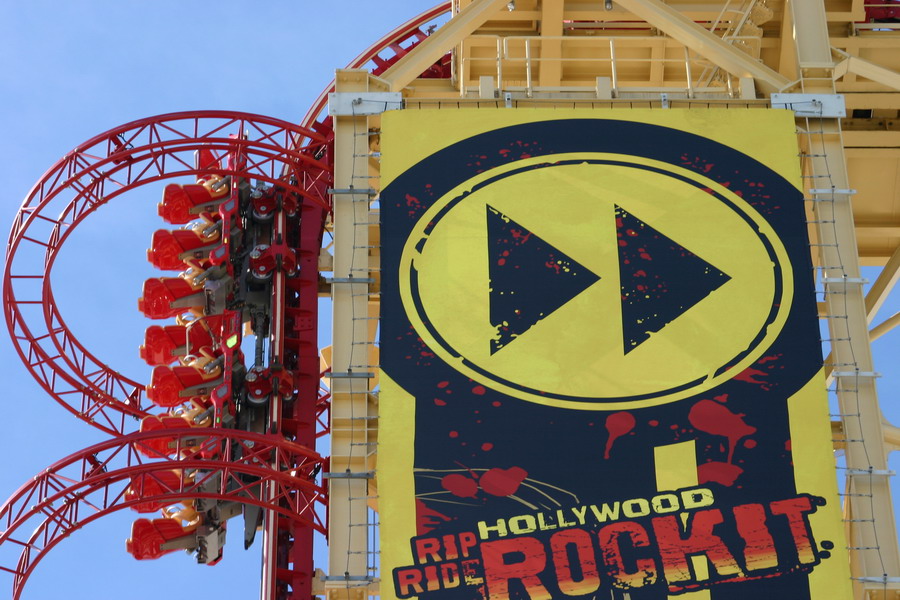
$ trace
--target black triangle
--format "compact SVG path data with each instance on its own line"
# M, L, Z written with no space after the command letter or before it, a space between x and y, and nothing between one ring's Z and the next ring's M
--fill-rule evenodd
M490 322L497 330L496 336L490 342L492 355L600 279L600 277L524 227L491 206L487 206L487 222L490 289Z
M624 350L626 355L649 338L652 333L659 331L727 282L731 277L620 207L616 206L616 224L619 252Z

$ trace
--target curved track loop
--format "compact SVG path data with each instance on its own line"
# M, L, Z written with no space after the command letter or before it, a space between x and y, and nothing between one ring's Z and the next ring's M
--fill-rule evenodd
M393 44L399 43L408 39L425 25L450 12L452 8L451 0L446 0L413 18L382 37L350 62L346 68L355 69L366 67L376 55L388 48ZM336 82L332 81L328 86L317 98L302 120L301 125L305 127L319 129L316 124L320 119L328 101L328 94L334 92Z
M18 490L0 509L0 570L13 576L13 599L18 599L29 576L46 553L70 534L98 518L141 502L161 500L175 504L183 499L210 498L256 505L275 512L300 526L325 532L325 524L315 510L325 506L325 489L314 481L313 471L322 467L322 458L313 451L278 437L232 430L189 428L167 432L178 439L180 458L151 459L137 452L136 447L161 436L151 433L138 433L111 439L76 453L46 469ZM165 493L126 500L125 491L133 476L158 473L173 469L196 470L195 479ZM199 488L218 477L222 478L214 490ZM213 460L201 457L211 451L219 453Z
M69 331L53 297L50 274L59 249L77 226L98 207L131 189L168 178L209 173L232 175L239 171L227 168L197 170L192 153L203 147L224 158L229 152L240 156L246 164L239 170L242 175L296 192L307 201L327 206L327 185L330 169L324 160L328 138L308 129L269 117L220 111L203 111L187 113L175 113L139 120L98 135L58 161L33 188L15 218L9 240L4 278L4 314L15 346L26 367L49 394L78 417L113 435L125 434L126 416L144 416L143 385L122 376L87 351Z

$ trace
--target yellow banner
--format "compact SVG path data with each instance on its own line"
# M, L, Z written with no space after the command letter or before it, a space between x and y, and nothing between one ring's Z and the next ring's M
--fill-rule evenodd
M382 596L390 598L560 598L617 591L724 599L741 596L808 598L849 594L849 575L838 504L797 152L792 113L772 110L486 110L400 111L384 114L382 138L382 282L380 436L377 477L382 528Z

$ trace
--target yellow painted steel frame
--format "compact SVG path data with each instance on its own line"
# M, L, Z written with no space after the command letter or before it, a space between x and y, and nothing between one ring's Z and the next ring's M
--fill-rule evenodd
M851 554L851 568L855 598L878 598L895 597L900 584L887 580L900 575L900 560L883 437L868 331L867 304L861 283L848 175L839 119L835 118L797 119L806 155L804 164L815 218L820 260L825 281L825 300L831 335L831 360L842 420L842 437L847 466L844 505L847 538ZM803 93L834 94L833 66L824 5L816 0L790 0L790 7L795 25L794 36Z
M372 282L370 259L370 205L375 193L369 192L377 182L370 176L368 155L370 143L370 117L349 115L334 117L335 145L335 167L333 205L334 259L332 285L333 319L330 386L331 392L331 451L329 481L329 573L325 587L328 599L358 600L376 592L370 536L371 523L369 517L370 493L376 437L374 396L371 392L377 367L373 353L375 322L371 318L370 309L376 289ZM386 83L361 70L341 70L336 74L335 92L376 92L388 90Z
M900 216L900 183L883 180L872 165L900 165L900 29L893 24L867 24L863 0L827 4L822 0L699 0L619 0L605 7L601 0L454 0L454 18L376 79L361 71L338 71L336 91L402 91L407 107L471 109L481 106L576 107L769 106L768 94L781 91L844 95L848 111L863 111L845 118L846 132L839 118L797 118L811 205L812 230L826 293L819 312L830 324L832 370L843 420L834 423L837 447L845 452L847 473L844 506L856 600L900 598L900 557L887 472L887 452L900 448L899 429L883 422L876 393L870 342L900 324L899 313L868 329L900 275L900 225L878 222L887 214ZM371 472L376 438L377 404L370 380L345 376L354 371L377 371L374 349L377 307L376 285L345 282L353 277L375 277L378 252L368 193L336 193L334 199L334 331L331 482L329 599L377 594L377 583L371 582L368 506L374 506ZM378 189L377 163L369 159L380 118L353 116L335 117L335 189ZM447 52L452 52L452 79L416 79L419 74ZM860 282L860 263L885 267L866 297ZM850 179L854 168L876 180ZM861 187L854 206L850 187Z

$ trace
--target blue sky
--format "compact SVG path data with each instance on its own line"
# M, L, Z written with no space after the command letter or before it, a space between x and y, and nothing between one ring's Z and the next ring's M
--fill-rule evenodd
M160 0L153 2L87 0L75 3L38 0L0 3L0 164L5 165L0 211L4 240L20 203L40 176L70 149L105 130L142 117L184 110L227 109L261 114L298 122L338 69L387 32L435 4L437 0L389 0L374 4L357 0L306 1ZM149 372L136 353L150 322L136 310L144 278L163 275L146 263L145 252L153 229L168 227L155 213L163 185L145 187L101 208L66 242L51 278L63 314L77 338L105 362L132 377L146 382ZM123 549L136 513L122 511L84 528L51 551L27 584L24 599L56 600L64 589L68 600L122 598L140 600L197 595L224 599L253 598L258 595L259 547L243 552L239 527L233 528L224 561L217 567L196 566L190 558L178 552L157 561L136 562ZM0 502L44 467L105 437L77 420L46 395L26 372L5 333L0 336L0 373L4 382L2 401L8 415L0 431ZM0 574L0 598L9 594L9 577Z
M265 0L253 3L234 0L80 1L34 0L0 3L0 165L4 165L0 220L6 232L23 198L45 170L74 146L108 129L144 116L195 109L231 109L298 121L338 69L392 28L436 4L436 0L384 0L376 4L354 0L311 1ZM135 309L143 279L159 275L144 259L151 230L167 226L155 216L161 187L123 196L91 217L67 243L52 276L62 312L78 338L99 357L131 377L146 381L150 371L136 355L149 321ZM124 542L136 514L125 510L78 532L51 552L29 582L23 598L34 600L56 600L64 589L67 600L122 598L143 600L199 594L225 600L257 597L259 552L240 550L240 528L234 528L224 562L216 568L197 566L180 552L156 561L138 563L125 553ZM0 334L0 374L4 383L1 400L6 417L0 427L0 501L48 464L105 437L75 419L44 394L21 365L7 336ZM876 369L888 375L896 356L896 342L889 336L875 343ZM883 400L893 399L900 384L887 376L880 387ZM885 317L898 308L896 300L883 309ZM8 589L8 578L0 574L0 589Z

